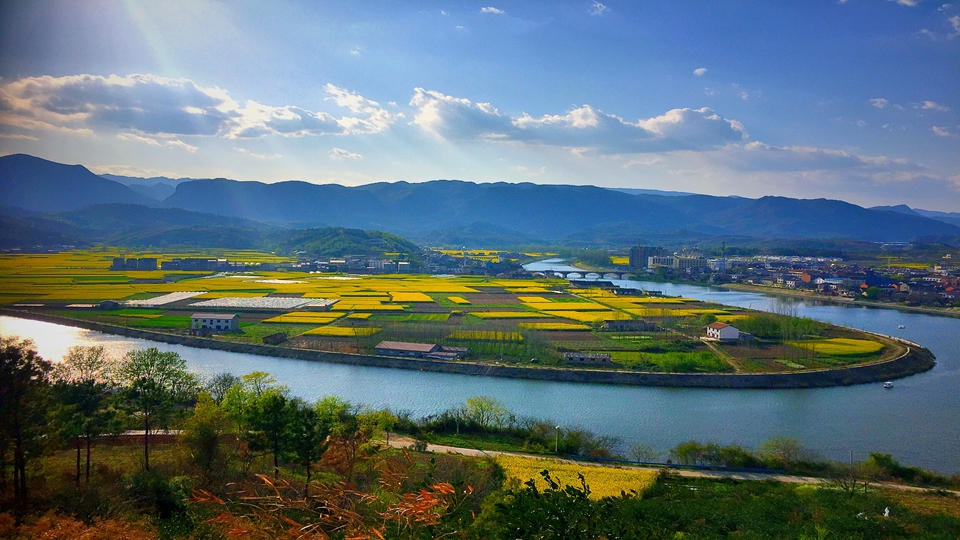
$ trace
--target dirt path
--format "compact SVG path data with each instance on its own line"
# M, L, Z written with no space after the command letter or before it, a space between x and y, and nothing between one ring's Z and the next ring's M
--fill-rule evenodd
M567 463L590 467L600 467L644 470L654 472L666 470L681 477L746 480L759 481L769 480L787 483L818 484L826 484L830 481L823 478L775 473L742 472L734 471L713 471L620 464L607 464L578 461L550 456L536 455L514 452L475 449L442 445L427 444L426 452L454 454L475 457L495 457L503 455L539 459L546 461ZM890 483L871 483L871 485L888 489L923 492L936 490L938 488L929 488ZM407 448L414 444L415 439L405 436L390 434L389 445L396 448ZM944 490L959 496L960 491Z

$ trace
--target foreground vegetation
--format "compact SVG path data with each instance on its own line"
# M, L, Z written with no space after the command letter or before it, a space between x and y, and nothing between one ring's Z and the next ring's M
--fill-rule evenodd
M207 539L242 538L714 538L732 535L750 538L956 538L960 531L960 506L951 491L889 492L870 485L877 479L898 479L957 488L960 482L896 463L890 456L876 455L856 468L821 462L833 480L820 486L673 477L665 473L507 457L495 459L434 454L392 448L380 442L393 430L412 433L421 441L435 433L498 439L507 446L520 443L542 452L575 452L597 457L616 456L613 440L541 420L518 418L492 397L471 398L461 407L427 418L361 408L331 396L309 403L292 396L267 373L257 372L240 377L224 373L203 381L189 374L180 356L149 349L111 360L98 348L76 348L56 366L37 356L28 343L3 337L0 349L0 536L20 539L177 538ZM679 462L741 464L751 459L789 469L814 466L817 462L793 440L773 440L758 452L689 441L668 452ZM657 452L639 445L630 454L649 460ZM167 435L152 430L167 427L177 430Z
M36 310L56 316L181 335L189 334L190 314L211 309L240 315L239 331L213 335L214 339L258 345L279 335L284 347L351 353L374 354L380 341L428 343L470 349L469 361L479 362L682 373L775 372L829 368L892 358L903 351L898 342L785 314L766 314L684 298L663 297L649 294L618 295L608 289L576 287L557 279L503 279L480 276L372 275L321 274L295 271L205 272L108 270L115 252L74 251L55 254L0 255L0 305ZM756 339L713 346L701 342L707 324L720 321L735 325ZM330 309L256 307L243 302L266 303L279 299L333 300ZM284 260L268 253L219 251L212 254L247 263L273 263ZM610 362L568 363L564 357L569 352L594 353L610 357ZM123 302L121 309L101 309L101 301ZM165 260L185 254L145 254ZM206 307L209 301L224 302L218 307Z

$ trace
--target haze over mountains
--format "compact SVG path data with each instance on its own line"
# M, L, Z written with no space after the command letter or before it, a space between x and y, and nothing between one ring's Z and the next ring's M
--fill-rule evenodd
M841 201L821 199L809 200L780 197L747 198L621 190L585 186L494 183L482 184L456 180L382 183L353 187L292 181L270 184L222 179L205 180L98 176L81 166L59 164L23 154L0 157L0 197L8 219L17 219L16 227L46 227L67 237L99 232L94 236L143 235L143 231L188 227L228 228L262 236L277 228L345 227L382 230L430 243L456 245L509 241L510 245L571 242L580 245L629 244L644 236L667 237L713 236L788 239L846 239L876 242L906 242L921 237L938 238L960 237L960 214L891 207L865 208Z

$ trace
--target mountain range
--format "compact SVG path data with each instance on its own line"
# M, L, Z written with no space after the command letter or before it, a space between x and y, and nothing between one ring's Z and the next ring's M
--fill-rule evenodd
M905 206L865 208L838 200L789 198L768 196L755 199L645 190L620 190L591 186L483 183L454 180L378 183L354 187L293 181L271 183L217 179L138 178L96 175L80 165L63 165L24 154L0 156L0 196L7 215L41 226L43 219L76 227L53 229L60 234L76 234L77 229L102 228L117 234L143 234L143 230L179 227L224 227L266 234L270 230L339 227L385 231L436 245L521 245L526 244L629 245L645 237L668 238L712 237L790 239L847 239L870 242L905 242L920 238L960 238L960 214L911 209ZM98 204L109 204L109 208L89 209ZM84 210L96 219L84 221ZM142 211L123 205L138 205Z

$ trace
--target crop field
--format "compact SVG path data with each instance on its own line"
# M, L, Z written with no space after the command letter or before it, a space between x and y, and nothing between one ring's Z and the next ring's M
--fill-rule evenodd
M343 327L327 326L325 327L320 327L304 332L303 335L312 336L354 337L359 336L370 336L380 331L380 328L368 327L363 328Z
M283 333L290 342L285 346L372 354L380 340L406 341L470 348L469 361L515 363L529 362L533 358L543 365L562 365L564 351L611 353L615 365L604 369L683 372L725 372L737 367L750 372L824 367L869 361L884 353L884 345L859 334L839 333L822 334L796 342L722 347L742 362L729 362L700 343L706 317L739 324L749 323L749 311L677 297L645 296L619 296L609 289L574 287L564 280L546 278L506 279L483 276L375 275L318 274L294 271L264 271L252 266L238 272L114 271L109 269L116 252L107 249L44 254L0 255L0 305L30 304L67 316L170 333L188 333L191 313L210 310L241 315L240 332L216 335L216 339L255 343L272 334ZM253 263L285 261L268 253L212 251L189 253L126 253L166 260L179 257L214 256ZM466 256L493 257L500 252L477 249ZM120 309L98 309L100 301L119 301Z
M583 324L556 322L546 322L544 323L521 323L518 325L522 328L533 330L548 331L558 331L591 330L590 326Z
M654 471L576 463L546 459L501 455L496 458L497 463L503 467L508 479L517 479L521 484L533 479L540 490L548 487L540 473L544 470L548 470L551 477L561 486L571 485L576 487L580 486L578 474L582 475L591 492L589 497L595 500L611 496L619 496L622 492L636 491L639 495L646 489L654 485L657 473Z
M817 354L833 356L856 356L871 355L878 352L883 348L883 344L875 341L859 339L845 338L830 338L822 339L790 342L789 344L798 347L809 350Z
M629 265L629 257L625 256L610 256L610 260L611 264L618 266L625 266Z

